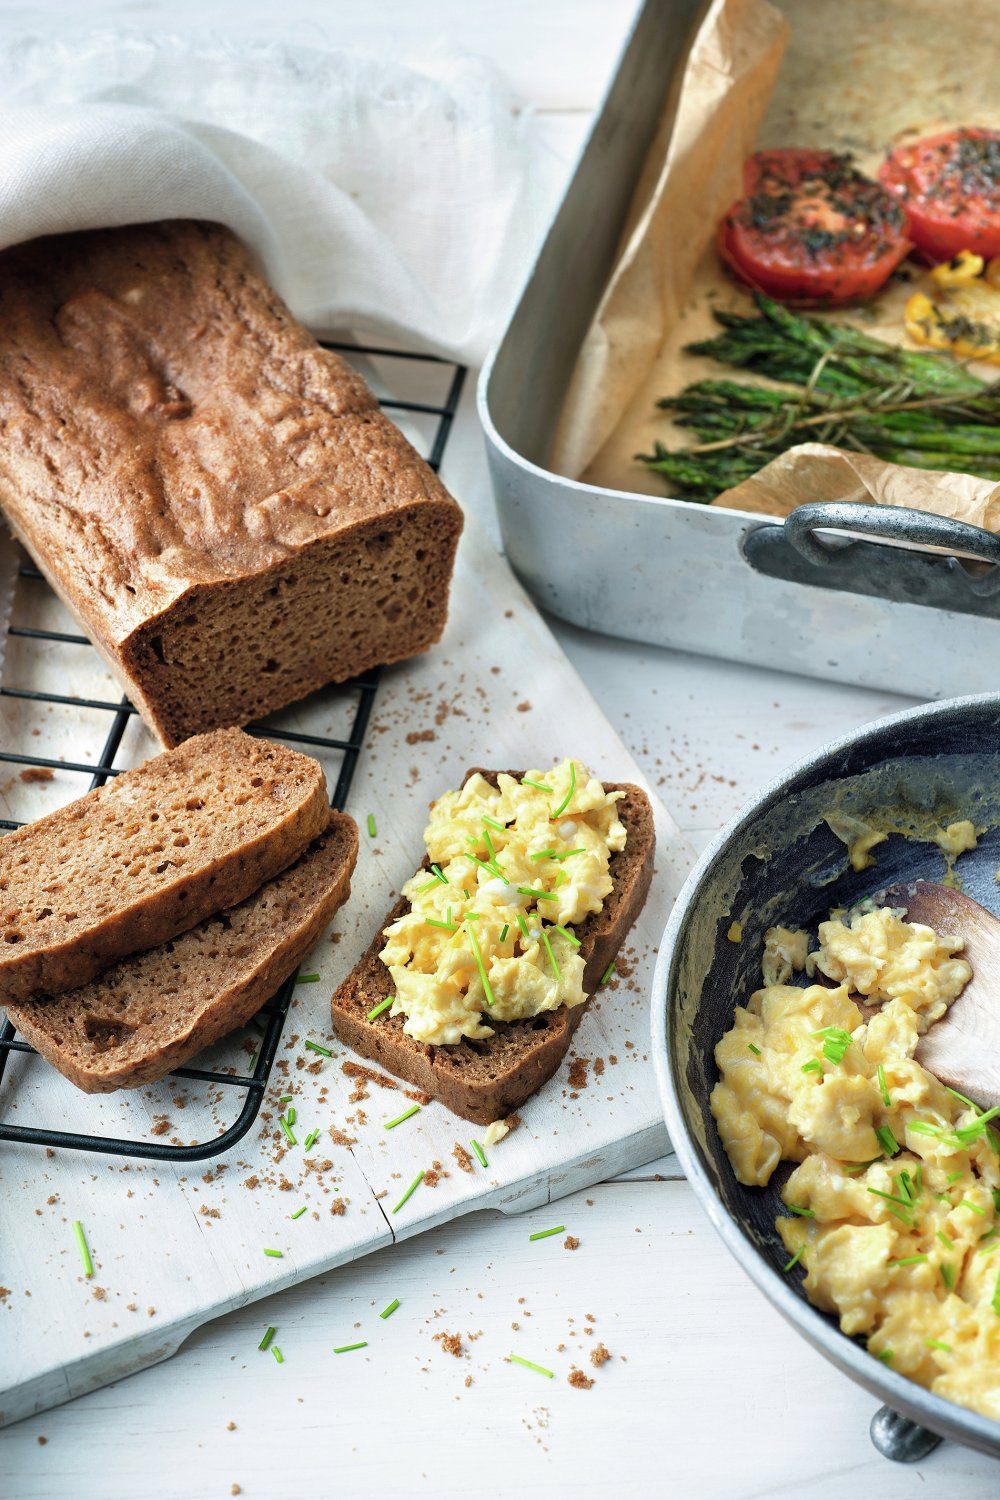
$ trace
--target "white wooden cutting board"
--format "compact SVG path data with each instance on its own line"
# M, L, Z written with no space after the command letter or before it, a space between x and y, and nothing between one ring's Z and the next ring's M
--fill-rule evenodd
M472 765L542 767L569 754L584 760L601 779L644 781L642 775L505 564L471 523L463 537L446 638L431 655L385 672L348 806L362 833L353 897L303 968L321 979L298 987L259 1122L229 1154L193 1167L0 1144L0 1374L0 1422L8 1423L166 1358L195 1327L214 1316L472 1210L530 1208L652 1158L667 1148L648 1050L648 996L655 954L673 900L693 856L655 796L658 850L652 891L627 948L628 979L616 979L594 1000L576 1035L569 1061L521 1113L521 1124L470 1173L460 1170L453 1151L483 1133L435 1103L391 1131L383 1125L410 1103L402 1094L370 1084L367 1099L350 1101L356 1082L341 1071L348 1054L329 1034L328 1001L419 860L428 803ZM167 1081L134 1094L92 1100L79 1094L36 1057L14 1057L0 1086L0 1118L16 1123L144 1137L158 1119L164 1140L190 1141L224 1129L240 1108L241 1092ZM117 693L89 648L45 648L13 639L6 681L106 699ZM1 815L26 818L83 791L81 777L59 771L51 784L26 785L15 777L0 788ZM52 708L42 719L44 754L85 761L104 722ZM332 689L279 718L280 726L323 735L345 734L355 697ZM42 584L23 584L14 618L73 629ZM311 1151L288 1147L278 1125L279 1095L293 1093L298 1142L315 1126L321 1135ZM130 722L116 765L134 764L157 748L139 720ZM21 746L30 732L17 705L5 698L0 736ZM245 1064L252 1031L216 1050L212 1065ZM436 1186L422 1185L397 1214L391 1208L419 1170L442 1167ZM71 1227L84 1224L96 1272L85 1280ZM568 1083L573 1058L587 1060L585 1088ZM333 1049L333 1058L321 1060L302 1046L308 1036ZM340 757L331 757L326 770L333 786ZM366 834L367 814L374 813L377 837Z

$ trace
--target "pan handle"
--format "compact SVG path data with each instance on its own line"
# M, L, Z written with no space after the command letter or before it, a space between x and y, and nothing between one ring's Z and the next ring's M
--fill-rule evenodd
M789 541L810 563L821 564L829 559L831 547L818 539L815 533L820 529L842 530L872 538L927 545L973 556L985 562L1000 564L1000 537L976 525L915 509L854 502L827 501L805 504L792 511L784 521L784 530Z
M896 602L1000 618L1000 536L972 524L913 509L862 502L828 501L802 504L781 521L759 521L748 525L739 544L743 557L754 570L771 578ZM821 539L820 531L848 534Z

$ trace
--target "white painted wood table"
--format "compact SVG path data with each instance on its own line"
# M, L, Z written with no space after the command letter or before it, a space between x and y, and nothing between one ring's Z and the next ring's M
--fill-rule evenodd
M795 1494L797 1500L833 1500L857 1492L897 1500L924 1492L971 1500L996 1492L997 1471L988 1460L945 1446L915 1469L894 1468L876 1455L866 1436L873 1400L835 1372L779 1319L718 1242L671 1157L522 1217L485 1213L429 1232L226 1317L196 1333L169 1362L0 1433L0 1495L25 1500L63 1496L158 1500L243 1493L249 1497L458 1495L683 1494L718 1500ZM903 705L904 700L615 642L554 624L558 639L696 848L765 780L830 737ZM495 59L526 103L541 110L553 186L570 164L632 11L631 0L377 0L365 6L292 0L121 0L88 8L116 25L252 30L273 37L315 34L411 54L456 40ZM470 387L444 475L464 503L491 525L491 509ZM0 34L81 14L69 0L34 6L0 0ZM338 1359L329 1353L395 1296L402 1305L368 1348ZM531 1244L528 1234L557 1222L581 1241L571 1254L557 1237ZM262 1329L279 1327L284 1366L255 1351ZM557 1370L553 1381L504 1360L512 1349ZM566 1378L574 1364L595 1378L592 1390L573 1389ZM465 1353L454 1358L435 1334L460 1334ZM600 1340L613 1357L596 1370L587 1355Z

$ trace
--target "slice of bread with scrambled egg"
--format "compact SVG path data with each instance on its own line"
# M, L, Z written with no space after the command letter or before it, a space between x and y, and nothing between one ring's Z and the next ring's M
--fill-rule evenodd
M579 761L565 760L548 772L469 771L459 791L447 793L434 804L425 836L427 854L365 954L331 1000L333 1029L344 1043L478 1124L489 1124L521 1106L558 1069L590 996L598 988L645 900L652 874L655 839L651 804L639 786L598 783Z

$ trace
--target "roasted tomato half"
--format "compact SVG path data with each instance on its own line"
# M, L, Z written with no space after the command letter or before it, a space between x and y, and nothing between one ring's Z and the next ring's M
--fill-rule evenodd
M740 278L752 286L781 300L832 305L872 298L910 249L906 215L898 202L882 186L860 173L846 156L816 150L792 149L757 152L744 165L745 196L730 209L719 228L719 253Z
M905 207L913 243L933 262L947 261L966 249L988 259L1000 255L1000 132L986 129L971 128L949 131L896 147L879 170L880 181Z

